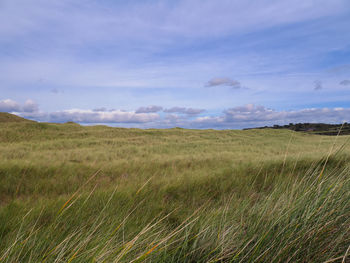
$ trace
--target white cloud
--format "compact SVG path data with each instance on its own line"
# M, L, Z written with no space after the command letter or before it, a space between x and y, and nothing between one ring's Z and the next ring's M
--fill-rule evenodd
M159 115L155 113L139 113L123 111L119 110L109 111L98 111L75 109L67 110L56 112L50 113L49 116L50 121L57 122L63 122L70 121L82 123L144 123L156 121L159 117Z
M269 125L305 122L316 123L320 122L325 123L335 123L350 122L350 108L312 108L288 111L283 110L279 111L257 105L251 104L226 109L220 114L216 114L205 116L195 117L195 115L202 113L204 109L198 109L182 107L175 107L163 110L166 114L165 116L152 111L151 109L160 111L162 107L154 108L151 106L138 108L150 109L150 112L142 112L118 110L109 110L102 108L92 110L74 109L52 112L46 112L40 111L37 104L33 100L28 100L22 105L10 99L0 100L0 111L11 112L23 117L39 121L54 122L64 122L71 121L79 123L98 123L119 124L126 127L153 128L179 127L188 128L215 128L219 129L228 128L234 129L239 128L255 127Z
M231 108L223 112L223 115L219 116L212 116L198 117L194 122L200 127L232 128L256 127L261 126L279 124L286 124L291 122L295 123L300 122L305 122L316 123L320 122L325 123L341 123L345 121L349 122L350 118L350 108L314 108L291 111L278 111L260 106L256 106L252 104L249 104L244 106Z
M37 112L38 110L38 105L33 101L29 99L22 105L21 105L15 101L14 101L10 99L0 100L0 111L3 112Z
M39 109L38 104L34 102L35 101L29 99L29 100L26 101L23 106L22 109L23 112L35 112L39 111Z
M10 99L0 100L0 112L14 112L21 111L21 106L16 102Z
M70 121L82 123L146 123L155 121L159 119L159 115L155 113L137 113L133 111L113 110L108 110L105 108L100 108L91 110L73 109L54 112L49 113L40 111L38 105L34 101L29 99L22 105L10 99L0 100L0 111L14 113L23 117L40 121L57 122L65 122Z

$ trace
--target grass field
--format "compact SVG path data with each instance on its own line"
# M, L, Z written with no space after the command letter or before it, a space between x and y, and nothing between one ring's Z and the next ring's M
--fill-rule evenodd
M350 242L350 148L347 142L350 136L337 137L313 135L285 130L189 130L183 129L149 130L114 128L102 126L84 127L73 123L61 124L22 122L0 122L0 262L347 262Z

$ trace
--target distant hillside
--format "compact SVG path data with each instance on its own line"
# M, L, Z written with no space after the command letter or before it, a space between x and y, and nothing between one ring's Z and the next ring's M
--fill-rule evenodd
M18 116L16 115L4 112L0 112L0 123L7 122L35 122Z
M339 135L350 135L350 124L348 123L340 124L336 124L314 123L295 123L297 124L289 123L291 124L280 126L281 125L276 125L268 127L268 126L253 128L256 129L264 129L268 128L273 129L287 129L295 131L307 132L315 134L326 135L337 135L339 132ZM244 129L247 130L249 129Z
M243 130L262 129L286 129L295 131L300 132L305 132L313 134L326 135L341 135L350 135L350 123L338 124L314 123L298 123L294 124L290 123L287 125L278 125L250 128L243 129ZM16 115L4 112L0 112L0 123L21 122L36 122L31 120L20 117ZM79 124L72 122L68 122L65 124L74 124L79 126ZM175 127L178 129L180 127ZM340 128L342 130L339 132Z

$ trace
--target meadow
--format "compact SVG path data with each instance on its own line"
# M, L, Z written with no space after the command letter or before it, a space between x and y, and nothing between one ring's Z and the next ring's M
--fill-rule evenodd
M21 121L11 122L0 122L0 262L347 262L350 258L350 148L348 144L349 136L323 136L285 130L237 130L135 129L115 128L104 126L81 126L74 123L58 124Z

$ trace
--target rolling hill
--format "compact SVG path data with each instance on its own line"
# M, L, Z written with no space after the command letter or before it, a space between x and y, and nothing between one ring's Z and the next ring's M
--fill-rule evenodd
M146 130L65 124L43 123L27 121L9 114L1 114L7 122L0 123L0 261L13 262L192 262L341 262L349 246L350 234L350 149L346 146L349 136L332 137L293 131L286 129L224 130L153 129Z
M13 122L34 122L34 121L23 118L16 115L5 112L0 112L0 123Z

